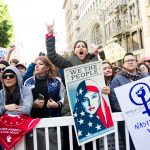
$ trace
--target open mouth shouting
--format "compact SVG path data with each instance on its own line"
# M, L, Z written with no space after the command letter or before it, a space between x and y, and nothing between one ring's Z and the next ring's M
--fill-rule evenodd
M87 54L87 50L81 49L79 51L75 53L77 56L81 61L85 59L83 58L85 58Z
M79 54L82 55L85 53L82 51L80 51Z

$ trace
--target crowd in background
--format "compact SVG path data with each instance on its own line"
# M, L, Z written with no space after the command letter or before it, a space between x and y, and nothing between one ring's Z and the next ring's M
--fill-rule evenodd
M9 48L8 53L4 60L0 60L0 115L7 114L18 114L22 113L29 116L33 118L44 118L66 116L71 115L67 97L65 90L65 86L64 69L70 67L79 65L98 60L97 53L96 49L92 54L88 52L88 46L86 42L82 40L77 41L74 46L74 48L69 58L66 58L58 54L55 49L55 37L53 34L53 26L47 24L46 44L47 54L39 53L39 56L27 67L17 59L10 59L11 54L15 48L15 45L13 45ZM120 112L121 109L113 89L120 86L140 79L146 77L150 75L150 56L142 57L138 61L134 53L129 52L124 55L122 66L114 66L107 60L102 61L103 72L105 80L106 86L101 89L101 93L109 95L110 104L112 112ZM50 128L49 131L50 138L49 139L50 144L53 150L57 149L57 133L56 128ZM44 130L40 129L42 130L38 130L38 149L41 150L45 149L44 142L42 141L44 136ZM63 128L63 149L65 150L69 149L68 138L69 140L68 130L65 128ZM124 129L124 124L120 123L119 128L120 138L125 146ZM27 149L32 150L33 148L32 137L32 133L27 135ZM74 149L79 150L82 148L77 145L77 140L73 140L74 144ZM88 143L85 148L88 150L92 150L92 144ZM130 137L130 149L135 149L131 139ZM5 97L2 93L6 93ZM99 144L97 141L97 147Z

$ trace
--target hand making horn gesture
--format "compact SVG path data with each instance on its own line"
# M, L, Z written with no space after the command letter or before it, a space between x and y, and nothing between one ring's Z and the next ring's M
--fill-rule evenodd
M48 35L52 35L54 31L54 19L52 24L49 24L45 23L46 25L47 30L48 34Z

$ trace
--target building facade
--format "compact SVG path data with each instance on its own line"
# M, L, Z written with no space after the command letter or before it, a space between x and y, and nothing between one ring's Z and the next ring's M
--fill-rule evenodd
M74 25L73 18L73 9L74 11L73 6L72 0L64 0L63 8L65 11L66 28L66 39L67 37L66 43L67 41L67 47L68 51L71 51L73 49L74 37L74 30L73 23Z
M140 4L142 12L141 14L142 14L143 29L144 37L144 43L145 55L149 55L150 57L150 43L149 45L150 39L150 0L140 0Z
M115 42L122 46L127 52L131 52L135 53L138 57L146 52L144 50L144 45L143 40L144 42L143 30L142 15L140 3L143 0L65 0L64 5L64 9L66 13L66 22L67 34L68 50L72 49L74 42L78 40L83 40L87 42L89 46L89 50L92 50L92 45L97 45L103 52L103 48L110 43ZM69 7L70 4L70 9Z

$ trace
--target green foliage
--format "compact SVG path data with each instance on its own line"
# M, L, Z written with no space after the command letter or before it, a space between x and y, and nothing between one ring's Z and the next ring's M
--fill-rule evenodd
M13 32L13 25L11 20L11 16L10 18L8 11L8 8L6 4L4 4L3 0L0 0L0 47L6 47L4 48L8 47L8 45L12 42Z

